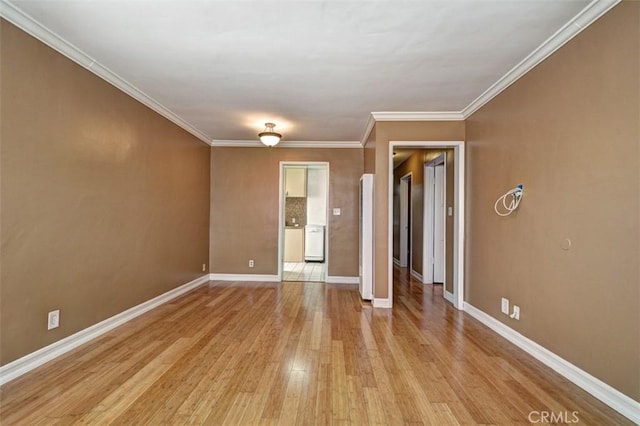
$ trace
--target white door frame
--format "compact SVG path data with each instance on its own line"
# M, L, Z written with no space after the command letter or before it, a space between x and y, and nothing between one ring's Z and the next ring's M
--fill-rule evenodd
M325 238L325 264L323 281L327 282L329 267L329 242L330 198L330 162L306 161L280 161L279 166L279 214L278 219L279 223L278 238L278 280L282 282L283 274L284 242L285 219L284 216L284 211L286 198L284 193L285 189L285 177L284 170L285 166L304 166L325 165L327 170L326 177L326 215Z
M399 261L400 267L409 267L411 271L411 268L412 237L411 239L412 225L411 204L412 196L412 171L400 177L400 212L399 247Z
M443 164L438 164L435 169L436 193L440 192L440 200L435 200L434 207L434 238L433 242L434 246L434 282L441 282L446 285L446 204L446 166ZM439 237L443 245L436 250L438 240L435 239ZM440 179L437 178L440 173ZM441 281L435 277L441 278ZM446 288L443 294L446 294Z
M393 152L395 148L401 147L433 149L454 149L454 217L453 260L453 307L463 311L464 297L464 226L465 208L464 204L465 196L465 141L390 141L388 149L389 166L388 189L388 300L384 301L385 305L391 307L393 303L393 186Z

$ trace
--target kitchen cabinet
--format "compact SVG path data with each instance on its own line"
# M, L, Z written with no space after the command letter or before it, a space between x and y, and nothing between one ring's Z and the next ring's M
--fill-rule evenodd
M298 167L285 167L285 193L287 197L306 197L307 189L306 191L307 183L307 172L306 168Z
M304 262L304 228L289 228L285 228L284 255L284 262Z

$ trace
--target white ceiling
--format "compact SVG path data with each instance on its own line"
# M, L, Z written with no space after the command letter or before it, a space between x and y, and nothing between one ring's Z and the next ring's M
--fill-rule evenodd
M526 1L522 0L388 1L152 1L137 0L121 1L11 0L16 7L157 102L211 140L255 140L265 121L274 121L287 141L360 141L372 111L461 111L589 4L587 0Z

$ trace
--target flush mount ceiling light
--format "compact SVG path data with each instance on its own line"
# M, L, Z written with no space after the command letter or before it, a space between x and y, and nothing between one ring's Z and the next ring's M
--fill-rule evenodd
M265 145L271 147L277 145L282 137L282 135L274 131L275 123L265 123L265 127L264 131L258 134L261 142Z

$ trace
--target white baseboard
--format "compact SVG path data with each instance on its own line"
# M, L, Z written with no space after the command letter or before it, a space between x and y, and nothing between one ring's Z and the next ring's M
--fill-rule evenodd
M327 275L325 283L338 284L358 284L360 283L359 278L360 277L346 276L328 276Z
M148 311L200 286L209 281L209 274L201 277L140 304L80 331L7 364L0 368L0 385L4 384L69 351L135 318Z
M410 272L411 275L417 279L422 283L423 282L423 278L422 275L415 271L416 270L411 269Z
M449 292L445 289L443 289L443 291L444 299L448 301L453 304L454 304L454 298L453 293Z
M634 400L547 349L526 337L484 312L465 302L464 310L479 321L529 354L609 406L635 423L640 424L640 402Z
M214 273L209 274L209 279L213 281L215 280L222 281L238 281L261 282L277 282L281 281L277 275L259 274L232 274Z
M374 298L372 303L374 308L392 308L392 302L390 299L386 298Z

